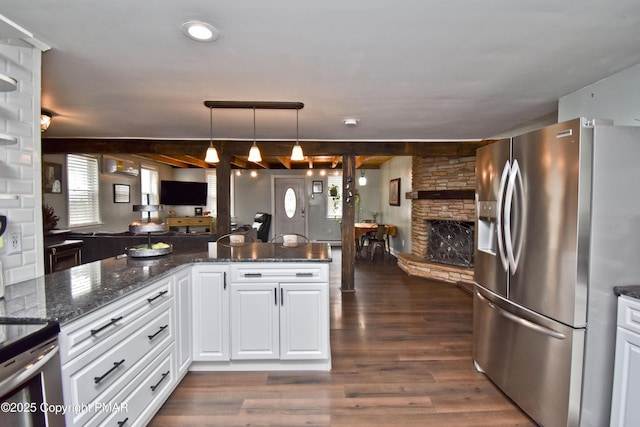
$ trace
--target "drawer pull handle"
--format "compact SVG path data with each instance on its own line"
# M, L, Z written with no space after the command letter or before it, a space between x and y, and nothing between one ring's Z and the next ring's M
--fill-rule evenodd
M150 386L151 390L154 391L156 390L169 374L171 372L169 371L166 372L162 374L162 378L154 385Z
M246 273L245 272L244 277L262 277L262 273Z
M112 363L114 366L101 376L99 377L94 377L94 382L97 384L111 373L125 362L125 359L120 360L122 361Z
M150 304L151 303L155 300L168 293L169 291L167 290L159 292L156 296L151 298L147 298L147 300Z
M163 325L165 326L161 326L157 332L151 335L148 335L149 340L153 340L154 338L168 327L168 325Z
M297 272L296 275L296 277L313 277L313 273L311 272Z
M124 318L121 315L120 317L114 318L112 318L110 322L103 326L97 329L93 329L89 332L91 332L91 335L95 335L101 331L109 327L110 326L115 325L116 322Z
M120 427L126 424L128 420L128 417L126 418L122 421L118 421L117 423L119 427Z

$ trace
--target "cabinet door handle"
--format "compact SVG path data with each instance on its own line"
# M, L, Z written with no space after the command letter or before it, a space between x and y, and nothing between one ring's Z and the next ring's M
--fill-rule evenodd
M296 275L296 277L313 277L313 273L311 272L297 272Z
M122 421L118 421L117 424L120 427L126 424L128 420L128 417L126 418Z
M163 325L165 326L161 326L157 332L151 335L148 335L149 340L153 340L154 338L168 327L168 325Z
M277 307L278 303L278 299L277 288L274 287L274 303Z
M284 291L281 287L280 291L281 301L281 306L285 305L284 304Z
M96 385L97 384L111 373L125 362L125 359L120 360L122 361L112 363L115 365L101 376L99 377L94 377L94 381Z
M116 322L124 318L121 315L120 317L114 318L112 318L110 322L102 326L97 329L93 329L90 331L91 335L95 335L101 331L109 327L110 326L115 325Z
M159 292L156 296L151 298L147 298L147 300L150 304L151 303L155 300L168 293L169 291L167 290Z
M227 273L226 271L224 272L223 281L224 281L223 288L225 291L227 288Z
M246 273L245 272L244 277L262 277L262 273Z
M168 371L162 374L162 378L154 385L150 386L151 391L155 391L165 379L168 375L169 375L170 371Z

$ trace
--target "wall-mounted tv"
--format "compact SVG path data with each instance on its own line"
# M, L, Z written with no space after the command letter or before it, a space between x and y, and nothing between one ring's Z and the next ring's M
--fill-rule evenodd
M160 184L160 204L167 205L183 205L206 206L207 200L207 190L208 186L206 182L171 181L162 180Z

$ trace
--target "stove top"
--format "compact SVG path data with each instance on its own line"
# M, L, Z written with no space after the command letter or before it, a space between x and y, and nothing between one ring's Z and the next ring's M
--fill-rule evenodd
M44 320L12 319L0 319L0 365L20 354L42 343L47 342L53 338L57 337L60 330L58 322L52 322Z

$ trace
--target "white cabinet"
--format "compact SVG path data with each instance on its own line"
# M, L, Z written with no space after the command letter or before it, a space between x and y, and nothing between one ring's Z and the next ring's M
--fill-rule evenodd
M306 360L329 359L329 296L327 272L321 265L311 266L306 264L252 265L231 266L232 281L231 288L231 360Z
M67 425L99 425L111 414L101 406L110 402L136 401L136 397L125 392L130 388L136 389L149 379L143 373L162 354L167 353L173 355L175 351L175 310L173 277L167 277L71 323L61 326L60 341L64 400L67 405L84 408L80 411L68 411L65 416ZM146 399L144 407L130 407L131 413L141 412L149 405L159 408L177 382L175 369L172 365L161 389L151 395L151 400ZM129 416L128 425L135 425L136 419Z
M174 275L176 314L176 353L177 371L179 376L183 376L187 372L192 360L192 284L191 279L192 273L191 268L185 268Z
M640 407L637 403L638 396L640 396L640 301L622 295L618 300L618 322L616 341L615 368L613 390L611 418L611 426L640 426Z
M228 266L224 264L196 264L192 267L193 315L193 361L228 361L230 356L229 347L229 291L227 282Z

